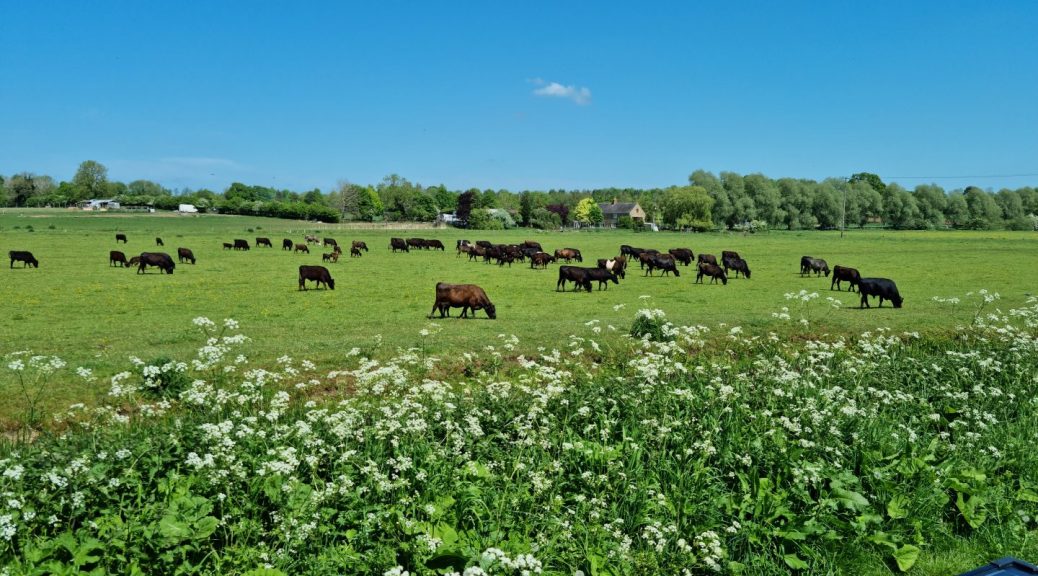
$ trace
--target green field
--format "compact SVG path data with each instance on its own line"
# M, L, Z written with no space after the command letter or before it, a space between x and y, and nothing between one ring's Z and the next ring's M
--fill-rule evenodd
M353 346L385 356L404 348L424 344L429 353L448 357L498 342L500 333L519 337L518 351L564 346L567 336L585 330L584 323L594 318L625 332L638 308L661 308L677 324L742 326L747 333L788 330L771 315L788 305L793 321L807 315L811 333L855 333L881 326L897 331L943 332L972 319L976 306L934 303L933 296L959 296L985 288L1001 295L1000 307L1020 306L1038 284L1038 234L1008 232L846 232L773 232L759 235L658 233L422 230L370 230L251 217L100 214L53 210L6 210L0 213L0 250L31 250L42 264L39 269L0 270L0 332L1 352L31 349L107 375L124 368L127 357L189 359L201 342L191 322L194 317L235 318L252 339L251 361L266 366L283 354L310 358L323 370L339 366ZM693 268L682 268L682 277L644 277L636 267L620 285L592 293L556 293L557 265L541 272L520 264L503 268L457 258L453 249L456 238L506 243L534 239L548 249L578 247L590 266L595 258L615 256L621 244L662 249L689 247L696 253L736 250L750 263L752 280L732 279L727 286L694 284ZM859 268L863 275L894 278L905 300L904 309L860 310L856 294L829 292L829 279L799 276L798 261L804 254ZM365 240L372 250L361 258L344 258L330 266L337 290L297 291L297 265L322 263L318 247L309 256L280 250L282 237L300 241L308 231L340 241ZM434 338L421 337L438 281L480 284L497 306L498 320L443 320ZM166 251L175 257L177 246L192 248L198 265L178 264L173 276L108 267L108 250L119 249L130 255L154 249L154 237L163 237ZM448 252L389 253L390 236L441 238ZM48 402L53 407L88 400L95 391L78 384L59 386ZM253 244L256 236L269 236L276 247L240 252L222 250L222 243L241 237ZM802 290L817 291L821 298L801 308L784 295ZM6 393L0 414L9 414L16 399ZM836 310L823 300L830 295L845 305ZM129 244L115 244L115 232L127 233Z

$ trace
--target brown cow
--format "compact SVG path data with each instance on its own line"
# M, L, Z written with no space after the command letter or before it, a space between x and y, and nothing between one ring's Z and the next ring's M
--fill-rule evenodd
M294 252L296 253L300 252L304 252L310 254L309 249L307 244L303 244L297 243L296 242Z
M358 249L358 250L362 249L366 252L368 251L368 247L364 241L358 241L354 240L353 242L352 240L352 247Z
M322 261L337 263L338 258L340 253L334 251L330 253L322 253Z
M299 290L306 290L305 283L306 280L315 281L317 289L323 283L331 290L335 290L335 282L332 278L329 271L323 266L300 265L299 268Z
M496 309L494 305L489 299L483 289L476 285L470 284L449 284L441 282L436 284L436 299L429 315L431 319L436 311L440 311L440 317L449 317L449 308L462 308L461 318L467 318L470 309L474 319L476 310L484 309L490 319L496 319Z
M269 238L263 237L256 237L255 241L256 247L263 246L272 247L272 244Z
M531 269L535 269L537 266L541 266L543 270L546 269L547 265L556 261L555 257L544 252L537 252L530 257L531 265Z
M190 260L191 264L195 265L196 260L191 250L183 247L178 247L178 260L182 263L186 260Z
M568 248L564 248L562 249L557 249L554 254L556 259L564 259L568 263L574 259L582 263L582 255L578 249Z
M854 292L861 279L860 273L857 269L838 265L835 265L832 271L831 291L834 287L841 291L840 282L845 281L850 282L849 291Z
M312 244L310 243L316 244L320 243L318 239L315 235L314 235L309 234L305 235L305 242L308 244Z
M128 263L128 267L133 268L131 267L136 267L139 265L140 261L140 257L138 256L134 256L129 259Z

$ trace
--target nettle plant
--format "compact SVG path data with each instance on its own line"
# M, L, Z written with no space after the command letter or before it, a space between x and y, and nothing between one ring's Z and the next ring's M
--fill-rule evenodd
M0 561L13 573L51 572L192 573L538 574L831 573L858 564L906 570L968 538L972 550L1034 552L1038 498L1034 386L1038 385L1038 298L1021 309L986 314L951 339L937 341L876 329L852 338L794 340L746 333L739 327L672 326L663 313L637 314L633 322L656 326L630 338L592 321L560 349L541 349L506 362L521 344L507 333L464 358L467 374L450 376L423 345L380 359L352 347L341 370L319 375L307 361L282 357L269 369L251 367L240 349L247 341L233 321L194 320L206 340L194 359L165 370L185 377L182 391L155 398L143 370L114 375L107 404L69 411L64 433L9 447L0 456ZM166 361L149 375L160 383Z

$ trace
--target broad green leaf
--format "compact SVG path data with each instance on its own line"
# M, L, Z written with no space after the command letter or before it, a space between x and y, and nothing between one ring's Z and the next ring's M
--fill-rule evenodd
M893 496L887 505L887 514L892 519L902 519L908 517L908 509L910 502L906 496L899 494Z
M213 534L219 525L219 521L215 517L207 516L197 521L194 525L192 538L197 540L207 538Z
M442 522L434 525L432 532L432 536L440 539L444 545L452 545L458 541L458 534L454 527Z
M884 532L876 532L867 538L868 541L878 545L886 546L894 550L898 549L897 543L893 541L892 537L888 534Z
M1038 503L1038 491L1033 488L1029 487L1022 487L1015 496L1017 500L1029 502L1034 502Z
M905 572L912 568L918 559L921 550L916 546L909 544L907 544L897 549L893 555L894 558L900 571Z
M795 554L788 554L784 555L783 559L787 566L794 570L801 570L809 568L809 565L804 560L800 559L798 555L794 553Z
M856 511L868 507L870 502L861 494L857 492L840 488L833 488L833 494L839 503L848 509Z
M976 495L970 496L967 500L962 493L958 493L956 501L956 506L962 514L964 518L971 528L977 529L986 521L987 513L985 507L986 501L981 497Z
M189 525L175 516L167 515L161 519L159 527L159 532L161 536L173 543L177 543L190 537L191 530Z

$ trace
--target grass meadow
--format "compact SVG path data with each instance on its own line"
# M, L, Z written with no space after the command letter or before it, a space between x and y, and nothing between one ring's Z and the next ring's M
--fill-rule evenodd
M626 327L634 310L645 307L662 308L676 324L740 326L749 333L785 332L804 315L810 321L809 334L853 334L875 327L939 334L971 321L976 309L934 302L933 296L958 296L984 288L1000 294L1002 306L1019 306L1038 285L1038 236L1032 233L848 231L842 239L839 232L773 232L759 235L666 233L419 230L373 230L272 219L214 215L103 214L53 210L6 210L0 213L0 250L30 250L41 261L40 269L0 268L0 346L3 353L28 349L103 373L116 372L131 355L146 360L190 357L198 343L190 322L197 316L236 319L254 341L249 359L265 366L284 354L304 355L321 368L337 368L355 346L382 357L416 345L448 361L497 341L499 334L516 335L522 343L516 354L560 346L590 320ZM750 264L752 280L731 279L728 285L694 285L694 268L681 267L682 277L645 277L636 266L620 284L594 293L556 293L557 265L538 271L518 263L506 268L458 259L452 247L458 238L506 243L535 239L549 252L562 247L578 247L591 267L595 258L616 256L621 244L661 249L688 247L696 253L737 250ZM826 259L829 263L857 267L863 275L894 278L905 300L904 309L859 310L857 294L830 292L829 278L801 277L797 270L802 254ZM306 255L280 250L282 237L302 242L305 232L334 238L341 243L364 239L372 250L360 258L345 258L328 265L338 289L297 291L297 266L321 263L320 247ZM441 326L434 337L422 337L438 281L480 284L498 308L498 320L434 320ZM178 246L192 249L199 263L178 265L172 277L154 271L144 275L108 265L108 250L123 250L128 257L144 251L164 250L175 257ZM91 399L98 390L85 384L58 382L43 402L52 409ZM389 253L391 236L439 238L448 248L446 252ZM839 300L843 307L800 307L784 295L803 290ZM223 250L222 243L241 237L253 245L257 236L270 237L275 246L242 252ZM10 417L21 400L6 393L0 401L0 417ZM773 316L787 306L792 320L784 323ZM117 231L128 235L128 244L114 243ZM163 237L165 248L156 248L154 237Z
M678 278L643 277L637 269L607 292L555 293L556 271L469 263L448 252L389 253L389 236L434 237L453 247L455 230L306 229L296 222L225 216L107 215L52 211L0 212L0 249L33 251L40 269L0 269L3 439L0 443L0 569L1 574L304 574L612 576L654 574L820 575L957 574L1004 555L1038 559L1038 399L1038 305L1034 233L774 233L751 236L613 232L465 233L465 238L509 242L535 238L547 249L577 247L590 259L615 255L620 244L710 252L737 250L749 261L753 279L695 286L690 272ZM369 242L371 253L329 265L338 289L298 292L296 266L321 259L274 249L221 250L233 238L301 239L307 233ZM896 280L906 307L858 310L856 294L829 292L829 279L798 276L802 254ZM497 305L498 320L427 320L436 281L479 283ZM171 255L179 245L193 249L198 265L179 264L172 276L107 267L108 250L151 251L158 235ZM128 235L128 245L114 245L117 231Z

